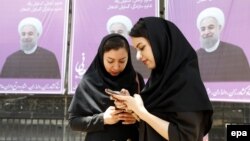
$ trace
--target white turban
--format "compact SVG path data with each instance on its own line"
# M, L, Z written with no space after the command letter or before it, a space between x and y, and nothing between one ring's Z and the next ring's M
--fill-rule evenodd
M116 15L110 18L109 19L106 25L107 30L110 34L110 26L115 23L121 23L125 25L128 31L130 31L132 27L132 23L130 19L127 17L123 15Z
M27 25L31 25L34 26L39 34L39 37L42 33L43 29L41 21L36 18L32 17L28 17L23 19L19 22L18 29L19 35L21 32L21 28L22 30L23 26Z
M202 12L201 11L197 18L197 28L200 29L200 23L204 18L209 17L214 17L216 20L217 18L217 20L220 26L221 24L222 28L224 27L225 19L224 14L221 9L215 7L212 7L204 9Z

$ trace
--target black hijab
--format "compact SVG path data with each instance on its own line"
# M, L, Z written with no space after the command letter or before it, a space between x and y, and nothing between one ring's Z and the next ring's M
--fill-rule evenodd
M69 112L79 113L85 115L90 115L104 112L109 106L114 105L113 101L110 100L108 95L104 92L105 88L109 88L113 90L119 90L119 91L123 88L129 90L130 94L137 93L137 83L135 77L136 77L136 73L132 65L130 52L129 45L128 41L122 36L118 34L109 34L103 38L99 46L98 52L95 57L90 66L84 75L80 83L77 88L69 109ZM106 70L103 63L103 59L104 49L103 47L107 41L113 38L117 38L117 37L125 41L126 45L126 49L128 52L128 59L127 64L123 72L122 72L117 76L111 76Z
M155 17L146 17L139 20L144 20L146 26L146 30L150 44L151 44L152 50L156 64L156 68L152 70L151 75L144 89L141 94L143 100L146 108L153 113L177 112L194 111L212 111L212 106L210 102L204 86L201 80L199 71L198 62L197 56L195 51L181 32L174 24L161 18Z

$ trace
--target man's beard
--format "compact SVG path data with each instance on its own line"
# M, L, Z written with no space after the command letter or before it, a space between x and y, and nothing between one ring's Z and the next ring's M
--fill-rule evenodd
M201 47L205 49L208 49L214 47L214 46L217 42L218 41L218 37L213 36L213 37L202 38L202 36L200 39L201 43Z
M21 41L20 45L21 43L21 50L25 51L23 52L30 51L35 47L37 43L33 40L34 41Z

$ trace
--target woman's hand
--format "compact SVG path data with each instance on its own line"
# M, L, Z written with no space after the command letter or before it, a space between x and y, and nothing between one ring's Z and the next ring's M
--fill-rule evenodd
M124 113L120 113L119 116L119 120L121 120L123 124L132 124L136 123L137 120L134 113L132 112L122 112Z
M109 124L109 125L117 123L120 119L119 118L119 114L123 112L125 110L120 110L115 108L114 106L110 106L104 113L104 117L103 115L104 120L104 124Z
M120 104L120 107L125 107L122 109L126 109L127 111L131 110L132 111L141 118L142 114L148 111L144 108L143 102L140 95L138 94L134 94L134 97L130 96L129 92L125 89L122 89L121 92L125 95L112 95L113 99L117 100L116 101L115 104L119 103ZM125 106L121 106L122 104Z
M130 93L127 90L123 89L122 89L123 93L125 93L127 94L125 95L122 95L112 94L112 98L116 100L120 101L125 104L125 110L128 111L133 111L132 114L134 114L138 115L140 119L141 119L151 126L154 130L166 139L169 140L168 130L170 122L169 124L169 122L158 117L148 112L144 106L143 101L140 95L138 94L134 94L134 96L127 95L128 94Z
M115 98L111 96L110 99L113 100L114 100L115 107L119 109L124 109L125 111L127 107L124 102ZM127 91L121 90L120 93L120 95L129 96L130 96L129 92Z

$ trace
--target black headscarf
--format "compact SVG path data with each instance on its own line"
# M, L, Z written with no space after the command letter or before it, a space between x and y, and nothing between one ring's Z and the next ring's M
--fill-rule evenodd
M203 111L205 110L212 111L212 106L209 100L207 93L203 84L201 80L199 71L198 62L197 56L195 51L181 32L174 24L169 21L156 17L147 17L139 19L145 21L147 34L149 39L156 64L156 68L152 70L151 75L144 89L141 94L146 108L153 113L178 112L177 111L183 112L188 111L190 112L195 111Z
M114 105L113 101L110 100L108 95L105 92L105 88L109 88L113 90L117 90L119 91L123 88L129 90L130 94L137 93L137 83L135 77L136 77L136 73L132 65L129 44L126 39L122 36L118 34L109 34L103 38L99 47L98 52L82 79L76 90L75 95L73 99L69 108L69 112L72 112L86 115L90 115L104 112L109 106ZM115 37L118 37L126 41L126 47L128 51L128 59L127 64L123 72L122 72L117 76L111 76L106 70L103 63L103 57L104 51L103 47L106 42L110 39Z

